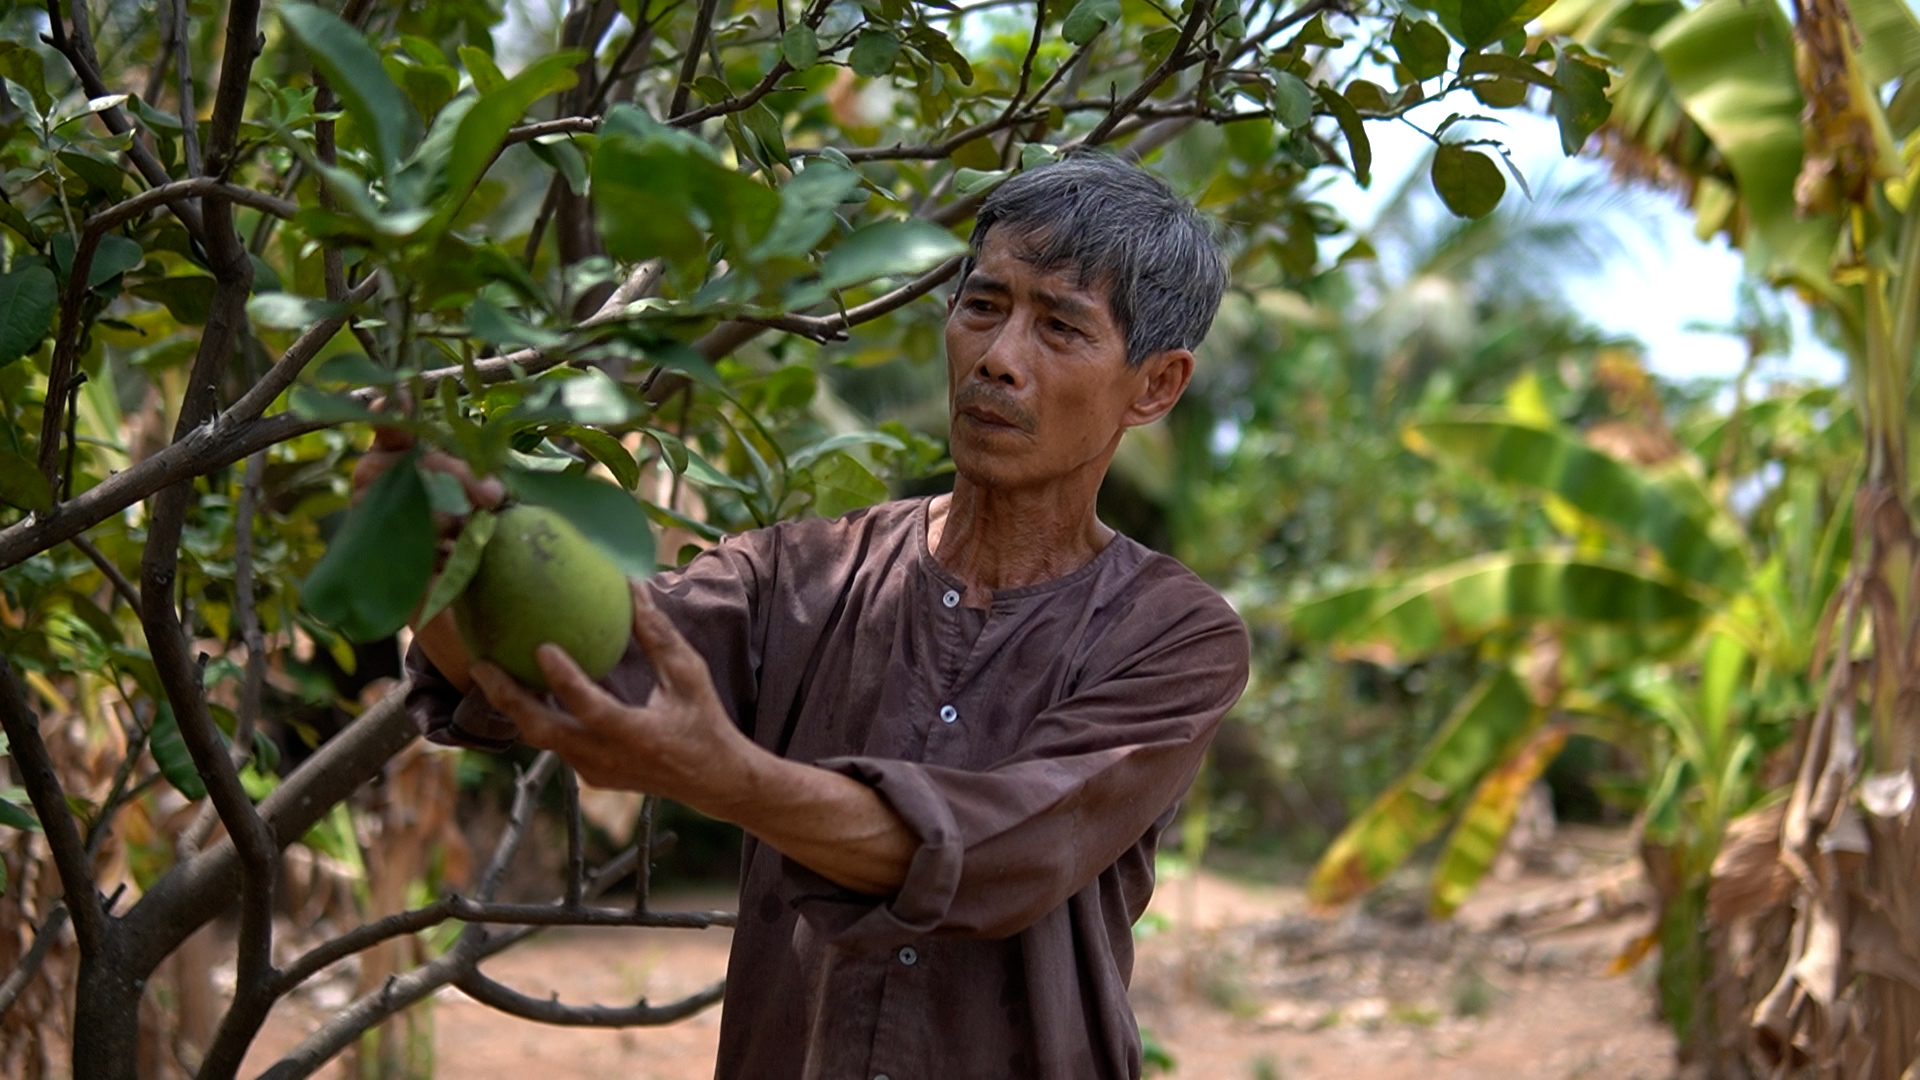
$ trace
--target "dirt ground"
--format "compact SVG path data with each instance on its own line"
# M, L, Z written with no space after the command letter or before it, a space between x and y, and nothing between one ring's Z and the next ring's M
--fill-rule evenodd
M1454 920L1439 924L1423 918L1418 882L1382 890L1360 906L1334 916L1309 914L1301 890L1207 872L1163 882L1142 930L1133 997L1142 1026L1173 1060L1170 1077L1189 1080L1438 1080L1504 1078L1651 1080L1673 1076L1671 1036L1651 1015L1650 962L1622 975L1607 975L1608 963L1648 927L1644 895L1621 835L1568 829L1512 880L1489 882ZM446 989L432 1001L438 1075L471 1080L600 1080L702 1080L710 1076L720 1017L717 1007L671 1027L627 1031L561 1030L503 1016ZM728 931L567 931L550 933L489 961L489 974L532 995L556 994L568 1002L628 1003L643 994L657 1004L697 990L724 974ZM315 984L277 1011L243 1074L254 1075L345 999L346 988L339 980ZM725 897L703 894L662 897L686 908L725 905ZM323 1076L344 1078L337 1064Z

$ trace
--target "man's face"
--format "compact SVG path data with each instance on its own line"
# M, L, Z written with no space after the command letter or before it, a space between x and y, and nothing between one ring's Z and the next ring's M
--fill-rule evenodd
M1124 336L1112 313L1104 287L1076 281L1071 273L1040 273L1020 258L1019 237L999 228L989 231L973 270L954 299L944 331L948 363L952 455L959 473L982 486L1008 488L1040 485L1092 467L1103 471L1125 427L1154 417L1137 416L1153 363L1137 369L1127 364Z

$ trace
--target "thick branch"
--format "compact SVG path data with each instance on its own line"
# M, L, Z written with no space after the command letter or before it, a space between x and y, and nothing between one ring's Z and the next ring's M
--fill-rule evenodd
M505 986L474 969L454 981L454 985L476 1001L509 1015L557 1026L614 1028L667 1024L687 1017L719 1001L725 992L724 979L677 1002L661 1006L651 1006L643 996L635 1005L620 1007L592 1006L569 1006L555 1000L534 998Z
M276 850L297 841L336 805L380 772L385 763L418 736L403 706L407 686L401 685L321 747L258 805L258 813L270 830ZM149 971L178 947L180 942L227 906L240 886L239 860L229 836L186 863L176 865L148 890L122 920L130 929L129 963L138 971Z
M83 953L99 952L111 924L102 906L84 845L39 730L39 724L7 659L0 655L0 722L9 740L9 750L44 831Z

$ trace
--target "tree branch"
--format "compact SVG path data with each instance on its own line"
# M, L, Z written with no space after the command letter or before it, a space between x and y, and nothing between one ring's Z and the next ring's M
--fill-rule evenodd
M1083 140L1085 145L1094 146L1104 142L1111 134L1118 123L1133 113L1136 108L1168 78L1187 64L1187 54L1200 29L1211 16L1214 0L1197 0L1173 48L1152 73L1142 80ZM1199 93L1204 94L1205 88L1201 87Z
M724 993L724 979L682 1000L663 1006L650 1006L644 996L634 1005L622 1007L590 1006L569 1006L554 1000L534 998L494 981L476 969L463 974L453 982L456 987L479 1003L516 1017L557 1026L614 1028L660 1025L683 1019L719 1001Z
M7 1013L37 973L53 943L57 940L68 918L68 908L63 904L56 907L36 932L34 942L17 966L0 985L0 1017Z
M59 324L48 380L39 449L39 467L52 490L59 490L57 466L62 441L60 423L68 397L78 385L75 379L82 328L81 308L87 294L91 265L101 237L109 230L184 196L217 196L224 200L225 216L230 222L231 201L289 218L298 210L297 204L257 191L205 177L170 183L133 196L86 219L76 244L66 286L61 299ZM250 281L251 265L244 267ZM208 330L215 330L210 316Z
M385 763L418 736L404 706L407 685L402 684L321 747L258 805L258 812L270 831L277 850L298 840L336 805L380 772ZM224 909L240 886L239 860L230 835L189 861L177 864L158 880L121 920L130 929L129 965L137 971L150 971L191 933Z
M697 72L700 56L703 51L717 7L717 0L701 0L694 20L693 35L685 51L682 65L668 109L669 123L686 111L687 101Z
M49 846L82 951L89 954L100 951L110 926L100 899L85 848L39 730L38 718L31 708L8 660L0 655L0 724L9 739L9 753L14 759Z
M261 493L267 452L263 449L248 457L235 514L235 600L241 637L248 651L232 746L236 768L253 754L253 736L260 715L266 667L266 643L259 620L254 592L253 556L254 518Z
M109 96L114 92L105 84L94 52L90 30L77 0L69 4L72 24L70 35L62 22L57 1L48 4L50 29L47 41L66 58L76 77L90 98ZM154 189L168 184L172 178L150 149L135 138L125 152L147 183ZM204 241L204 224L200 209L183 196L168 203L169 208L197 241ZM100 121L114 134L125 134L135 127L123 108L115 106L99 112Z
M71 538L75 546L92 561L110 583L115 593L137 614L141 608L138 591L115 564L104 555L92 542L82 535L77 535Z
M761 317L743 317L735 321L751 326L796 333L820 342L845 340L848 328L877 319L929 293L957 273L964 260L964 256L955 256L910 282L879 297L835 315L826 316L788 315Z

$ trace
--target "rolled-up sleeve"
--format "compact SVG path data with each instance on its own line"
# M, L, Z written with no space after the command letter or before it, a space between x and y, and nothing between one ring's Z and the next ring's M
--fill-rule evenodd
M751 716L756 694L761 647L765 639L760 589L769 572L774 546L767 530L729 537L680 568L655 575L644 583L654 601L707 662L721 699L737 723ZM462 693L439 672L416 643L408 651L404 662L410 683L406 707L417 728L430 742L500 751L518 740L514 722L493 708L477 685ZM644 702L653 688L653 669L644 652L631 639L623 656L601 685L622 702Z
M900 891L847 924L835 935L836 943L855 948L889 948L928 934L997 939L1021 932L1085 887L1144 837L1190 786L1218 723L1243 690L1249 664L1245 626L1222 605L1227 617L1193 620L1134 652L1123 666L1087 683L1034 718L1014 755L986 770L974 771L879 757L840 757L817 763L869 784L890 804L920 841Z

